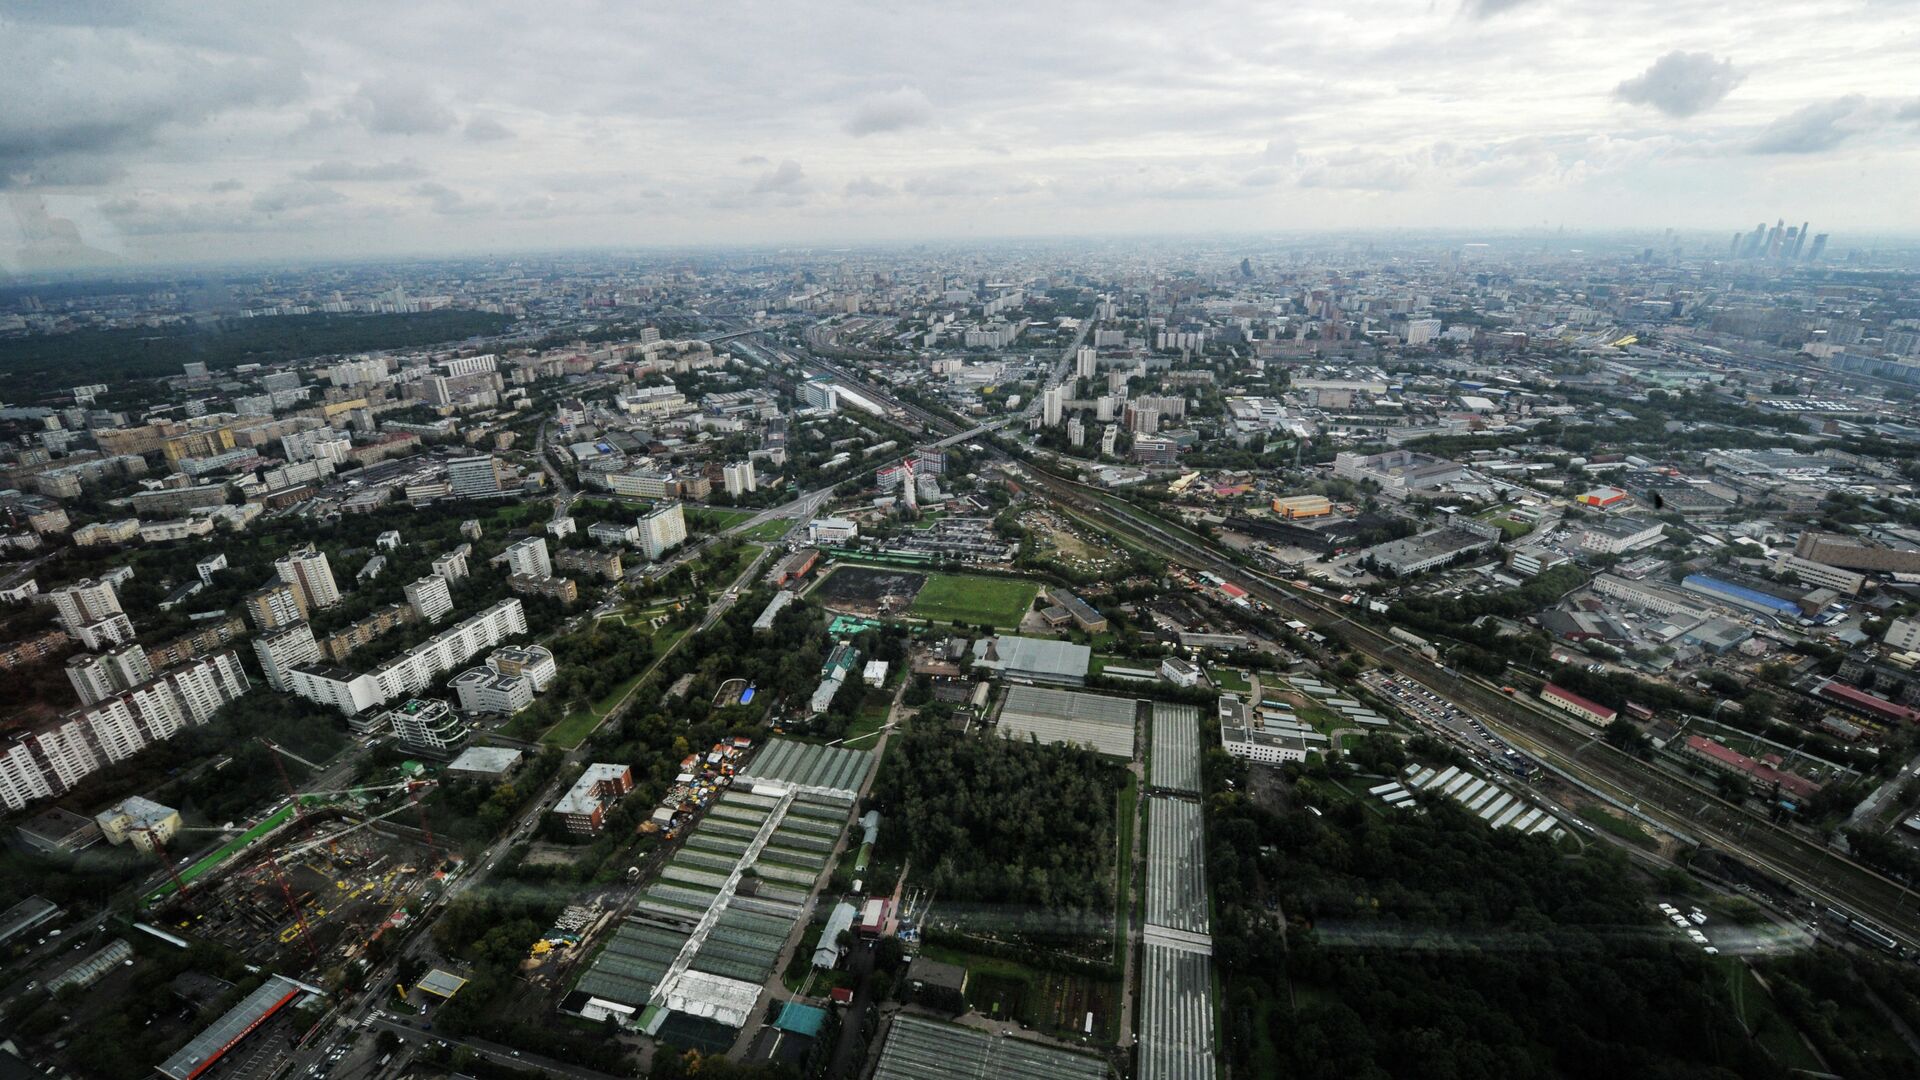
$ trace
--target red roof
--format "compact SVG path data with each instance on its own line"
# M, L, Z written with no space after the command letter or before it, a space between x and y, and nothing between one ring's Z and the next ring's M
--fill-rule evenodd
M1221 591L1230 596L1236 598L1241 598L1247 595L1247 591L1231 583L1223 583L1220 587Z
M1837 681L1829 680L1820 687L1821 693L1887 718L1920 723L1920 711L1900 705Z
M1581 710L1610 722L1617 716L1617 711L1553 684L1549 683L1543 686L1541 693L1542 697L1551 696L1572 705Z
M1803 800L1820 789L1820 785L1796 774L1779 770L1705 737L1691 734L1686 740L1687 749L1692 753L1715 760L1735 770L1745 773L1762 784L1778 784L1781 790Z

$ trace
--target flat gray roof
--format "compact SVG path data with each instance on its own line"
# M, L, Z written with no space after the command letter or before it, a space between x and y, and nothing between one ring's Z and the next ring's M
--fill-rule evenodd
M903 1012L893 1018L872 1080L931 1080L991 1078L995 1080L1105 1080L1109 1073L1103 1060L1092 1056Z
M1046 744L1066 744L1090 748L1102 754L1130 759L1134 754L1137 704L1135 699L1021 685L1011 687L999 718L999 730L1004 737L1025 741L1031 736Z

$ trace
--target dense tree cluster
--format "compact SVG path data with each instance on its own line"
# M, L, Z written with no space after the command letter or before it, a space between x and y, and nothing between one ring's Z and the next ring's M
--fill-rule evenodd
M1649 902L1632 874L1608 851L1565 860L1548 841L1489 829L1448 804L1386 819L1351 801L1330 806L1322 818L1303 809L1271 812L1234 793L1212 798L1210 862L1219 917L1214 951L1227 983L1225 1035L1230 1060L1255 1074L1349 1079L1420 1075L1455 1077L1776 1077L1785 1073L1750 1041L1714 990L1710 965L1651 926Z
M168 326L78 331L59 335L34 335L0 340L0 374L13 394L24 395L71 386L79 370L95 381L118 385L130 380L180 375L182 364L200 360L216 371L246 363L272 364L301 358L426 345L500 333L513 321L509 317L470 311L442 310L422 313L355 315L316 314L195 322Z
M990 738L963 739L936 733L913 733L893 742L898 754L880 774L874 796L891 823L881 837L912 860L914 877L945 900L1071 912L1104 912L1111 907L1114 852L1114 797L1125 776L1120 766L1082 750Z

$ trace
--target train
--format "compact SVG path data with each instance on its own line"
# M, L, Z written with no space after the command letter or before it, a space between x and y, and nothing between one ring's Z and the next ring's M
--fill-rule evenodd
M1826 918L1842 927L1858 939L1890 955L1904 955L1906 950L1893 938L1871 923L1834 907L1827 906L1822 909Z

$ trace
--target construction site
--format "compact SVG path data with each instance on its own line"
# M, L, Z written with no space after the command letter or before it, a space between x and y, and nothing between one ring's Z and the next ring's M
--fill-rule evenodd
M283 805L191 866L176 865L157 842L154 850L166 863L168 879L146 898L158 922L228 945L256 964L327 971L349 963L389 931L403 927L442 892L438 885L457 864L435 840L420 795L433 781L403 778L387 783L290 795Z

